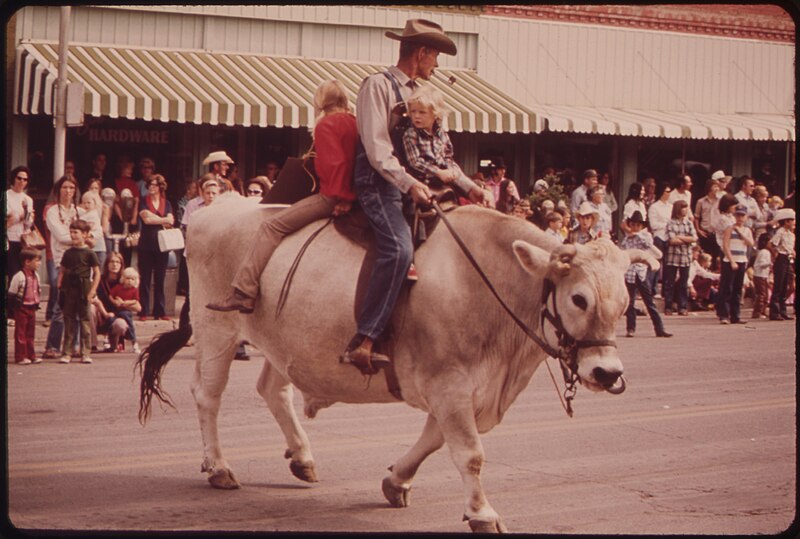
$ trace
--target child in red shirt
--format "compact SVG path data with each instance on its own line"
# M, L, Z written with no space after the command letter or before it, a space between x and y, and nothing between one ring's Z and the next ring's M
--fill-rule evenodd
M42 359L36 357L34 349L35 325L35 314L40 302L40 285L37 273L41 264L41 256L39 252L33 249L23 248L20 253L20 257L23 268L12 277L8 290L10 302L15 305L14 314L15 325L14 329L15 355L15 363L21 365L36 364L41 363Z
M142 310L139 293L139 275L135 268L129 267L123 270L120 283L114 286L109 293L109 297L111 301L118 309L118 316L120 311L125 310L135 314ZM138 354L140 349L134 335L132 342L132 351Z

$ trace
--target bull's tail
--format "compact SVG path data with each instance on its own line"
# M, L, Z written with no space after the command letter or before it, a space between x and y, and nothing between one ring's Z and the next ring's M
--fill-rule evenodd
M141 378L140 387L140 406L138 414L140 423L144 425L149 417L151 402L154 395L163 403L175 408L170 398L161 386L161 374L167 363L189 340L192 334L192 327L187 317L182 313L178 329L156 335L142 352L134 366L134 370L138 367Z

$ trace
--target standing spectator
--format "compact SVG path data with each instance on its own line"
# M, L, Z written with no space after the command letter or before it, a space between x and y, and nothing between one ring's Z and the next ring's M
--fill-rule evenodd
M41 363L42 359L36 357L34 348L36 311L39 307L41 293L38 272L41 262L41 256L36 249L23 248L20 253L22 269L13 275L9 287L9 300L14 303L14 318L15 322L14 335L14 356L16 364L24 365Z
M140 300L142 308L139 314L139 321L146 321L149 313L154 319L171 320L166 314L164 287L169 252L160 252L158 241L158 231L167 228L172 228L174 220L171 204L166 197L167 183L163 176L159 174L150 175L147 186L148 194L142 198L139 208L139 215L142 219L141 234L138 247L138 260L140 279ZM149 302L151 279L153 283L153 301L152 310Z
M662 320L654 303L651 289L647 279L648 272L647 267L644 263L632 263L626 272L625 277L626 287L629 294L629 303L626 313L626 337L634 337L636 328L636 316L635 302L637 292L641 295L657 337L671 337L672 333L666 331ZM619 246L621 250L636 249L644 251L652 251L654 245L651 233L644 229L645 223L643 215L636 209L631 217L627 219L625 236L621 241Z
M53 188L53 196L55 203L47 209L45 216L45 223L50 235L50 245L53 256L53 268L59 268L65 251L72 246L72 238L70 232L70 225L78 216L77 204L78 196L77 184L75 180L63 175L55 184ZM46 348L42 358L47 359L53 359L61 357L62 353L69 354L72 350L62 349L62 337L64 330L64 314L59 301L55 301L46 343ZM58 279L56 278L53 289L58 290ZM56 270L52 274L57 275Z
M734 212L738 202L734 195L728 193L724 193L719 197L719 201L717 205L717 211L712 214L712 225L715 231L715 236L721 255L724 234L727 229L735 223Z
M750 177L746 175L741 177L739 184L740 185L740 189L735 195L739 203L740 204L745 206L747 210L747 217L745 225L749 228L755 237L755 223L758 216L758 204L753 195L755 184L754 180Z
M618 204L612 188L610 184L611 180L610 172L605 172L599 176L599 184L602 185L605 191L603 202L605 202L612 214L618 210Z
M96 255L87 246L86 242L92 229L87 222L78 219L69 224L72 247L65 251L61 260L58 284L61 297L65 328L64 335L64 352L59 360L60 363L70 363L70 352L74 347L78 331L77 323L80 322L80 354L82 363L93 363L90 356L91 342L91 334L89 306L96 293L101 278L99 265Z
M186 207L191 200L198 197L198 187L197 182L193 179L189 178L184 181L184 195L177 201L175 212L175 221L179 224L183 221L183 217ZM179 262L177 289L178 295L187 295L188 271L186 265L186 260L183 254L183 249L175 252Z
M757 243L760 236L768 232L770 228L770 215L769 206L767 202L769 195L767 190L762 184L754 188L752 195L756 203L756 212L753 227L753 231L754 239Z
M155 173L155 163L151 157L144 157L139 160L138 166L139 172L139 179L136 183L139 191L139 199L140 199L146 196L148 192L148 185L150 177Z
M9 178L9 188L6 192L6 234L8 245L6 276L10 278L19 272L22 266L20 255L22 248L21 237L27 227L32 226L34 209L32 198L25 193L30 179L30 170L24 166L19 166L12 169ZM13 311L9 311L9 317L13 317Z
M138 186L133 179L134 163L123 156L118 163L119 174L115 182L115 189L117 196L114 204L111 223L112 232L119 234L132 233L138 231L138 213L135 209L139 207L140 193ZM120 244L119 249L125 259L127 264L131 264L133 248L123 241Z
M604 237L610 239L612 238L612 211L604 201L605 197L605 188L599 184L588 191L588 200L597 211L598 218L594 227L595 232L597 237Z
M705 195L697 201L696 208L694 213L695 227L698 237L698 242L702 249L712 257L712 266L716 267L718 258L720 253L720 249L716 242L714 227L712 221L712 210L716 210L719 200L719 182L715 179L708 179L705 185Z
M77 183L76 167L74 161L70 160L66 160L64 166L64 175L76 180Z
M584 201L578 209L577 216L578 225L570 231L564 243L585 244L593 240L597 237L594 227L598 218L598 212L589 201Z
M648 211L649 207L657 200L656 191L656 181L654 177L650 176L643 179L642 184L645 189L645 193L643 197L643 201ZM643 216L647 216L646 212Z
M583 174L583 183L574 189L571 195L570 204L570 209L573 214L575 214L583 202L588 200L588 190L596 186L598 182L598 175L595 169L588 169Z
M494 207L496 208L501 198L501 183L505 180L506 166L504 159L501 157L496 157L491 161L490 177L486 180L485 185L490 190L495 203Z
M648 220L651 231L654 237L654 245L661 251L662 255L666 255L667 238L666 233L666 226L671 217L672 211L672 204L668 201L671 191L669 184L665 182L660 182L656 188L656 201L651 204L648 210ZM659 297L656 292L659 274L659 271L649 271L649 278L654 297Z
M789 290L794 280L793 267L796 255L795 232L795 210L788 208L783 208L777 212L776 216L779 226L772 238L771 242L777 254L775 259L772 297L769 303L769 314L770 320L790 320L794 317L787 315L786 300L789 294Z
M78 208L78 214L79 218L87 222L91 227L90 236L88 240L88 246L96 253L100 267L104 264L106 256L106 245L103 230L103 219L102 212L103 204L98 194L94 191L86 191L81 197L81 207Z
M233 190L241 195L244 195L244 190L243 181L239 175L239 169L238 164L234 162L235 163L231 163L227 175L227 180L231 183Z
M209 173L213 174L219 186L221 193L233 190L233 187L227 178L228 171L230 166L234 161L225 151L213 151L203 160L202 164L209 166Z
M54 262L51 244L51 236L50 231L45 222L42 232L45 238L45 259L47 279L49 290L45 313L45 319L43 323L43 327L48 327L50 326L57 298L57 289L56 285L57 279L57 267ZM46 217L49 209L57 203L51 192L43 209L42 215Z
M670 194L668 201L673 204L678 200L682 200L687 203L688 211L688 217L693 220L694 216L691 209L692 197L691 189L693 184L691 177L688 175L683 175L679 180L677 186Z
M274 184L280 172L281 168L279 164L274 160L269 160L265 167L265 174L271 184L275 185Z
M628 194L623 206L623 213L620 227L626 235L629 231L627 228L627 221L632 216L634 211L639 211L643 217L647 215L647 207L644 202L645 194L645 188L640 182L634 182L629 186Z
M111 187L107 182L111 179L106 176L105 171L107 164L107 157L105 153L99 152L92 158L92 171L89 178L95 178L100 180L104 187Z
M688 315L688 283L689 271L692 259L691 247L697 240L697 235L689 213L688 203L681 199L673 203L671 218L666 227L667 243L666 254L664 258L663 295L666 315L672 315L673 299L677 302L678 314L684 316ZM676 283L676 273L679 277Z
M763 234L756 239L757 251L755 259L753 263L753 272L754 296L752 318L758 319L765 315L769 297L769 279L772 268L772 252L769 247L770 243L770 238L768 234Z
M106 252L109 253L114 250L114 241L111 236L112 234L111 223L112 211L115 199L116 199L116 194L112 187L106 187L101 190L100 194L103 206L102 208L103 216L103 229L106 245Z
M499 198L496 203L496 209L502 213L511 214L514 207L520 200L520 197L515 184L513 180L509 179L505 179L500 182L499 191Z
M723 256L719 297L715 307L721 324L731 323L736 324L745 323L740 317L741 298L747 262L747 246L753 246L752 231L745 225L747 217L748 209L743 205L730 206L729 211L733 209L735 222L724 230L722 248Z
M732 176L728 175L727 176L723 170L717 170L712 174L711 179L718 181L719 187L721 193L729 192L729 187L731 184Z
M272 184L266 176L257 176L248 180L247 181L245 187L245 197L256 197L261 198L270 191Z

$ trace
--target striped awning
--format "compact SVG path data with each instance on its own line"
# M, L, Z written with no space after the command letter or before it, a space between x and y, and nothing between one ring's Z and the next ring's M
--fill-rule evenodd
M649 111L630 109L579 107L563 105L542 105L533 108L546 123L545 129L549 131L672 138L707 139L795 141L795 118L790 115L746 114L722 114L683 112Z
M337 79L343 83L354 98L364 77L385 70L386 66L370 64L285 57L213 52L79 45L69 47L68 81L84 83L84 113L90 116L232 126L312 127L314 122L312 98L317 85L325 79ZM469 70L439 69L431 82L444 93L446 102L451 111L447 118L447 129L458 132L506 133L527 133L539 131L535 113L502 93ZM19 45L16 52L14 113L19 114L53 114L58 57L57 44L50 42L27 42Z

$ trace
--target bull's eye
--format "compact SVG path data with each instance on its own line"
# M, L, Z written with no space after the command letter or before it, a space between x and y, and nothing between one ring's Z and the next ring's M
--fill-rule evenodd
M572 300L575 305L582 310L586 310L588 306L586 299L581 295L573 295Z

